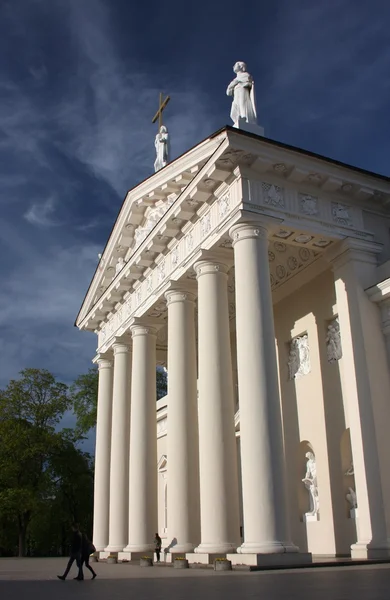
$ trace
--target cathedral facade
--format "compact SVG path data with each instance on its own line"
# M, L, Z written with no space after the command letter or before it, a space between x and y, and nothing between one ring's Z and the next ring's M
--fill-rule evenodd
M162 537L166 561L177 553L195 563L207 563L220 556L228 556L234 564L291 564L310 561L312 555L350 555L354 558L387 557L390 553L390 472L386 465L390 451L390 180L265 138L241 129L226 126L128 192L76 320L78 328L96 332L99 385L95 471L94 544L103 557L113 554L127 560L152 552L155 532ZM167 367L168 394L156 403L156 365Z

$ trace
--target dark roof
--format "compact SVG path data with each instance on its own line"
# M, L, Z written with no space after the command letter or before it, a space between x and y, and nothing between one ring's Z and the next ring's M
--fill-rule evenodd
M290 151L297 152L303 155L321 160L327 163L347 169L351 170L355 172L377 178L390 184L390 177L379 174L354 166L321 155L316 153L293 146L243 130L227 125L209 137L211 138L219 134L224 130L232 132L261 141L272 146L282 148Z

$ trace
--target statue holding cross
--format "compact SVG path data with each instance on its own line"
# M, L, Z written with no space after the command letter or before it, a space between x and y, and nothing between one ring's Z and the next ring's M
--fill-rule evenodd
M156 172L167 165L169 161L169 136L167 128L163 123L162 118L163 111L167 105L171 97L167 96L163 101L163 94L160 92L159 104L159 108L152 120L152 124L158 120L159 129L155 139L156 159L154 165L155 172Z

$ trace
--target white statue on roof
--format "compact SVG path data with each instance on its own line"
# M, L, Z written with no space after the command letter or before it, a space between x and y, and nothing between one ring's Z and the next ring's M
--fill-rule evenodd
M254 82L252 77L247 71L246 63L239 61L234 64L233 70L236 74L236 77L229 85L226 92L228 96L233 96L233 100L230 115L235 127L238 127L240 120L242 120L247 123L257 125L257 115L255 101Z
M167 165L169 161L169 134L166 126L162 124L155 138L156 159L154 165L155 172L161 169Z

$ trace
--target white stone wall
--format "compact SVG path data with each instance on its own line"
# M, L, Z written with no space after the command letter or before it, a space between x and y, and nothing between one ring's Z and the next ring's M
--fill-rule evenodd
M342 437L348 426L347 414L343 402L341 387L339 361L329 362L326 339L329 324L337 314L335 300L333 275L330 269L275 306L275 326L277 339L281 396L284 428L285 454L288 488L288 507L293 540L303 550L322 555L349 554L352 543L356 541L355 521L349 518L349 512L345 498L344 469L341 447ZM301 481L305 474L305 451L313 449L316 460L320 509L318 520L305 522L302 515L309 507L309 494ZM304 334L308 336L310 371L290 380L288 364L291 339Z

